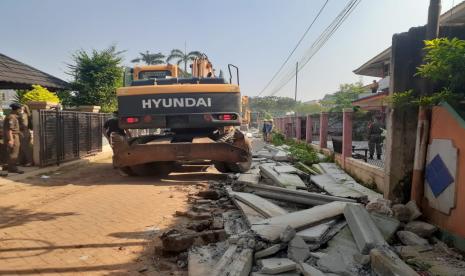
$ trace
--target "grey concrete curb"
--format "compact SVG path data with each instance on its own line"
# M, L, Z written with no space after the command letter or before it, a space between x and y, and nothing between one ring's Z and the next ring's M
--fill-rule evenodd
M88 163L97 161L109 158L113 155L112 151L111 146L107 145L102 148L102 152L97 153L97 154L80 159L60 164L59 166L51 166L40 168L27 172L23 174L16 174L6 177L0 177L0 183L12 181L16 181L16 182L24 180L28 178L33 177L38 175L49 174L58 170L68 167L78 165L83 165Z

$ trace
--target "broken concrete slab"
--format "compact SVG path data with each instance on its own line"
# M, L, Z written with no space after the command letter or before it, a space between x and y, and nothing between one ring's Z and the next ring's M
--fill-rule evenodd
M299 272L305 276L325 276L325 274L316 268L306 263L300 263L297 265Z
M297 272L291 271L286 272L277 274L275 275L277 276L301 276L301 274ZM267 274L258 272L253 272L249 275L252 276L268 276L271 274Z
M289 187L289 186L306 188L305 184L300 177L294 174L282 173L278 173L274 170L274 166L270 165L261 165L259 166L260 170L260 173L265 176L271 179L272 179L275 184L276 185L282 187Z
M334 163L319 163L319 167L321 168L324 173L328 174L339 183L351 188L351 189L360 193L364 195L368 198L368 201L372 201L377 198L383 198L383 195L372 190L362 185L357 182L349 175L336 164Z
M293 174L297 173L297 169L295 167L288 165L281 165L277 166L274 166L273 168L278 174L287 173Z
M227 192L231 195L236 199L246 204L252 208L264 217L268 218L277 216L287 214L288 212L275 204L259 196L250 193L236 192Z
M409 266L405 263L393 252L387 248L376 248L370 251L370 255L372 272L380 276L418 276L418 274Z
M234 259L237 255L237 251L238 249L237 245L230 245L224 253L213 269L209 274L216 275L221 276L219 275L224 275L225 272L229 266L234 260Z
M238 200L235 199L233 200L235 204L242 212L245 217L247 222L249 226L253 225L256 223L260 223L266 218L254 209L248 205Z
M377 227L374 223L366 209L362 206L357 204L347 204L344 210L344 215L346 219L358 247L361 253L366 254L375 247L382 246L387 244L381 233Z
M330 229L336 222L336 220L330 220L330 221L322 223L298 232L297 233L296 235L302 238L304 241L309 242L317 242L321 240L325 234L327 234Z
M258 174L240 174L239 178L237 179L237 183L242 184L258 184L260 179L260 175Z
M464 275L465 267L465 262L462 260L448 253L439 247L425 246L401 246L395 248L401 258L405 260L405 262L419 271L423 271L423 275Z
M208 275L213 269L215 265L219 260L224 253L227 247L223 241L219 243L198 247L190 247L188 254L188 275L192 276L203 275Z
M287 152L280 150L278 151L273 155L272 159L276 161L290 161L290 158Z
M293 261L289 259L285 258L270 258L268 259L263 259L259 261L259 263L262 267L260 271L262 273L269 274L273 274L273 275L289 271L291 271L296 269L296 263Z
M386 241L390 241L400 226L400 221L392 217L390 217L376 213L371 213L370 215L373 221L377 227L380 231Z
M253 260L252 255L253 257L253 250L248 248L243 250L242 251L234 260L231 265L227 268L224 274L217 274L219 275L240 276L247 276L249 275L252 268Z
M405 230L408 231L412 232L423 238L428 238L432 236L437 230L438 228L435 226L431 224L421 221L411 221L405 225Z
M417 220L415 219L419 218L422 214L417 205L415 201L411 200L404 206L408 209L409 209L411 215L410 217L410 221Z
M257 259L259 259L273 255L280 251L282 248L281 244L274 244L274 245L259 251L254 254L254 258Z
M309 257L310 256L310 252L309 247L301 237L297 236L296 236L289 242L288 247L288 258L298 263L306 261Z
M361 265L354 260L354 256L360 253L350 230L348 226L346 226L328 242L328 246L320 252L313 253L313 255L320 253L317 261L317 265L324 273L334 273L342 275L352 275L356 276L360 275Z
M340 197L344 197L356 199L360 200L367 197L365 195L357 191L352 189L348 186L344 184L339 183L328 174L323 174L321 175L315 175L311 176L311 180L315 185L324 190L331 195Z
M250 184L245 187L245 192L251 192L255 194L266 198L273 199L286 202L295 203L301 204L309 206L313 206L325 204L335 201L351 202L355 203L355 200L339 197L304 191L300 191L292 190L284 188L271 186L262 184L254 185Z
M398 231L397 234L398 237L401 242L405 245L429 245L429 242L425 239L420 237L414 233L409 231Z
M263 239L271 241L276 241L284 230L289 226L297 230L298 231L315 225L324 220L327 220L341 216L347 203L343 202L333 202L326 204L317 206L312 208L291 213L267 219L253 224L251 229Z
M273 154L270 152L266 150L261 150L257 152L252 156L259 158L263 158L270 159L273 157Z

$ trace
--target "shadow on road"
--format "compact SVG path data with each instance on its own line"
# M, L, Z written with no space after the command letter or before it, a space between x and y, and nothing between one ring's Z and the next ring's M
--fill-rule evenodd
M30 222L35 221L47 221L56 219L60 217L76 215L78 214L71 212L52 213L42 212L35 212L31 210L15 208L14 206L0 206L0 229L17 226Z

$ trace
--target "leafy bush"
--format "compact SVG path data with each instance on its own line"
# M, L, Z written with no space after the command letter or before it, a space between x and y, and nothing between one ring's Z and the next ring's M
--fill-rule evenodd
M57 95L51 92L47 89L39 85L32 85L33 89L30 90L23 94L19 100L21 104L22 103L26 103L30 101L45 101L54 103L58 103L61 101L60 100Z
M433 40L425 41L425 47L426 55L424 59L425 63L418 68L418 75L436 82L443 82L448 89L453 92L458 92L465 87L465 40L461 40L456 38L451 39L445 38L438 38Z
M293 158L307 165L311 165L319 162L317 154L315 150L307 144L302 142L291 139L286 139L284 135L280 133L274 132L272 135L272 144L276 146L286 145L290 146L289 151L292 157Z

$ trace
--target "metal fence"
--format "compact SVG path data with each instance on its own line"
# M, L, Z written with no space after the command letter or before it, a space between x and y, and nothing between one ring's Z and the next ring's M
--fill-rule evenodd
M77 159L102 150L102 135L104 122L112 115L103 113L96 113L69 111L39 110L39 128L34 131L39 131L39 152L40 166L45 166L55 164L59 164L66 161Z

